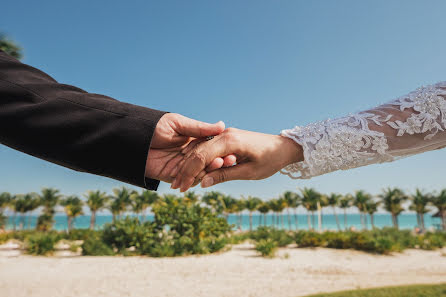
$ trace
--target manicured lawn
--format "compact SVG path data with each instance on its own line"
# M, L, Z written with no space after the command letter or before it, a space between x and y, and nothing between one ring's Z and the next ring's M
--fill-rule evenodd
M334 293L325 293L321 294L311 295L311 297L446 297L446 282L445 284L435 285L417 285L394 287L389 287L373 289L356 290L350 291L345 291Z

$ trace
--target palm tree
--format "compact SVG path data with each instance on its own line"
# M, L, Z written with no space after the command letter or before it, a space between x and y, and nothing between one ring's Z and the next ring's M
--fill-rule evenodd
M222 194L220 198L222 207L222 211L227 221L228 219L229 212L230 213L234 213L235 212L234 210L237 203L237 200L231 196Z
M332 207L333 213L335 217L338 230L340 231L341 230L340 226L339 219L336 213L336 208L339 204L342 197L342 195L334 193L332 193L328 196L327 197L327 204Z
M409 209L416 212L417 218L417 226L423 230L425 229L424 218L424 214L428 213L430 211L427 207L427 205L431 199L430 195L423 193L420 189L416 189L415 194L410 197L412 203L409 207Z
M112 214L112 222L114 223L118 219L121 212L121 205L119 200L117 199L111 199L110 201L109 199L108 208L109 210Z
M359 191L356 191L353 197L354 198L353 203L353 205L357 207L360 213L360 216L361 224L363 227L363 229L367 229L367 221L366 217L367 211L367 203L372 199L371 195L362 190L357 190Z
M377 211L380 204L380 201L375 201L371 200L369 201L368 201L366 206L367 212L370 216L371 224L373 230L375 228L374 223L374 215Z
M268 206L269 208L272 212L272 226L275 227L277 222L277 228L278 226L278 219L277 212L279 208L278 207L278 203L277 199L270 199L268 202ZM276 220L277 217L277 221Z
M27 211L26 212L28 213L27 224L27 229L30 229L31 225L31 219L32 211L33 211L39 207L40 205L39 195L36 193L33 192L25 195L31 195L31 197L26 199L28 199Z
M226 216L226 206L224 202L224 196L222 193L215 191L210 191L212 192L207 192L202 196L201 200L213 210L214 212L219 213L225 213L225 218Z
M39 201L39 205L43 207L42 214L38 218L37 224L36 228L42 231L47 231L51 229L54 222L54 218L55 208L59 201L62 196L57 189L49 188L43 188L41 192L38 196Z
M142 196L139 198L143 200L142 219L143 223L146 219L146 210L148 207L152 207L160 198L160 196L155 191L143 190L140 196Z
M262 201L258 207L258 211L263 215L263 225L267 226L266 225L267 221L266 220L266 214L270 211L270 207L268 203L263 201ZM261 224L261 220L262 216L259 216L259 227Z
M121 216L123 212L127 211L128 207L132 203L131 196L135 191L129 189L125 187L120 187L122 188L117 188L113 189L113 194L111 197L112 201L109 207L112 213L113 217L113 221L114 221Z
M251 232L252 230L252 212L257 210L259 206L262 202L259 198L248 196L248 197L245 202L245 206L246 208L249 212L249 227Z
M438 211L438 215L441 219L442 225L443 230L446 230L446 189L443 189L438 195L434 195L431 199L431 203L436 207Z
M8 206L13 212L12 220L13 226L13 231L17 231L16 230L17 221L16 223L17 216L17 206L16 202L18 198L18 196L16 195L12 195L9 197Z
M329 206L328 203L328 198L326 195L322 194L321 194L318 201L318 214L319 226L319 230L322 231L323 225L323 208Z
M246 200L242 197L241 199L237 200L236 207L238 215L238 229L241 230L242 228L242 213L246 208Z
M385 210L391 213L393 225L398 230L398 217L401 212L405 210L402 205L408 198L403 191L397 188L386 188L379 196L381 199Z
M187 203L192 204L196 203L199 199L199 195L192 191L189 191L184 193L184 199Z
M75 196L70 196L61 200L60 205L64 207L64 210L67 216L68 233L72 230L72 226L74 219L78 216L83 214L83 210L82 209L83 203L81 199L79 197Z
M135 191L130 196L131 200L131 204L132 210L142 222L145 220L145 213L146 209L159 199L159 196L154 192L146 190L145 190L140 193ZM142 215L142 218L139 217Z
M297 194L293 192L289 191L286 191L282 196L282 198L284 201L286 205L287 210L288 226L291 231L291 222L290 209L294 209L296 210L299 205L299 201L298 200L299 198ZM296 213L294 215L296 227L297 230L298 223Z
M233 214L235 216L237 221L237 215L236 215L238 211L238 200L228 195L225 195L224 197L225 201L225 205L227 214L227 220L229 214Z
M307 218L308 228L311 230L315 229L314 228L314 213L318 208L318 203L320 199L321 195L321 194L312 188L306 188L305 186L305 188L301 190L302 200L301 199L302 206L307 209ZM312 224L310 221L310 214L311 212Z
M37 194L35 193L26 193L28 194L21 195L17 195L16 198L14 202L14 207L15 211L21 214L20 217L20 226L19 228L23 230L25 228L26 220L26 213L27 213L33 210L38 207L38 203Z
M96 191L88 191L86 195L85 196L87 199L86 203L89 208L91 213L90 222L90 227L89 227L92 231L95 227L96 221L96 213L102 209L105 208L108 202L109 198L109 196L104 192L98 190Z
M23 52L22 48L13 41L7 38L8 37L4 34L0 33L0 49L9 55L17 59L21 59L23 56Z
M351 195L345 195L347 196L343 196L339 201L339 206L344 212L344 229L346 230L348 229L347 214L347 209L351 207L352 205L352 199L353 199Z
M277 206L278 212L280 216L281 226L283 230L284 228L284 224L283 211L287 206L286 202L283 198L279 198L278 200L277 198Z
M0 230L2 230L5 228L7 220L7 217L3 214L5 206L9 205L11 194L6 192L2 192L4 193L0 193Z

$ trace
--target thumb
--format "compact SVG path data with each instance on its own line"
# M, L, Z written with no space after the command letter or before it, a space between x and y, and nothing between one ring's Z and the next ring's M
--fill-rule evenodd
M219 134L225 130L225 125L222 121L212 124L188 118L180 115L175 124L176 130L177 133L184 136L199 138L210 136L214 136Z
M254 171L250 164L246 163L245 164L235 165L231 167L223 168L213 171L205 175L202 180L201 184L202 188L206 188L214 185L228 181L235 180L246 180L250 179Z

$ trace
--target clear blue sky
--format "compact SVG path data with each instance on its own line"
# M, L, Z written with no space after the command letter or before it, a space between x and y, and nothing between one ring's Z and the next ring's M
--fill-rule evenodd
M224 120L228 126L276 134L283 129L361 110L404 94L423 84L446 80L446 1L436 1L222 1L5 1L2 6L1 29L25 48L25 62L43 70L61 82L136 104L178 113L201 120L213 122ZM305 181L295 181L279 174L264 181L241 181L220 185L214 188L236 196L244 194L268 198L297 187L313 186L322 191L343 193L361 188L377 194L385 186L398 186L409 191L417 187L429 190L445 187L446 150L422 154L392 163L330 174ZM75 172L31 157L0 145L0 191L19 193L39 190L44 186L58 187L66 194L80 194L89 189L109 190L122 184L113 180ZM171 192L167 184L161 184L159 192Z

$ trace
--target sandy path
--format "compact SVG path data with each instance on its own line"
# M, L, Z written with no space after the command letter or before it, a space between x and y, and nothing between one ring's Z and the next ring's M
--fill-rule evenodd
M446 282L446 257L439 251L427 251L411 250L392 256L378 256L350 250L316 249L301 249L293 248L280 250L278 259L266 259L258 257L249 244L237 245L230 251L222 254L173 258L117 257L81 257L65 258L24 256L14 257L0 257L0 296L5 297L37 296L41 297L64 296L68 297L95 296L160 296L203 297L268 296L295 297L317 292L403 284ZM289 258L284 258L285 253L289 253Z

